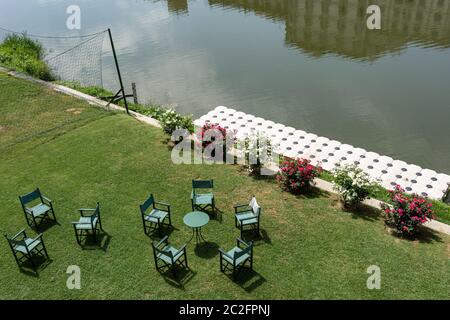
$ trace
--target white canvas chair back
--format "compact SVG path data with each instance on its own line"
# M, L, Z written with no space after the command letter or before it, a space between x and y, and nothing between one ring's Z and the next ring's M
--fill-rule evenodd
M261 207L259 205L257 202L256 197L252 197L252 198L249 204L249 207L251 207L254 214L258 216L259 216Z

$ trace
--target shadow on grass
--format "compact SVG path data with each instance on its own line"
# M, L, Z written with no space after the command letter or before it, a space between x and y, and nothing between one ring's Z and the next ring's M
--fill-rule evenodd
M37 232L42 233L48 230L54 226L60 226L60 223L52 219L46 218L41 222L41 223L38 228L34 227L32 229Z
M81 246L83 250L96 250L100 249L106 253L108 249L112 238L106 231L102 231L98 236L98 240L92 235L91 234L86 236L84 242Z
M267 281L262 275L257 272L253 270L246 269L242 269L236 276L236 280L234 282L242 288L247 292L250 293L261 286ZM232 275L227 275L231 280L232 280Z
M435 242L443 243L442 239L438 232L427 228L424 226L419 226L419 233L415 236L406 236L397 231L395 228L385 223L385 227L386 233L395 238L412 243L416 243L427 244Z
M195 277L197 273L193 271L189 268L178 268L175 273L176 273L176 276L168 269L163 272L159 272L166 282L170 285L176 288L181 290L185 290L185 286Z
M48 259L43 255L33 255L32 259L34 264L34 267L30 260L27 260L20 264L19 268L20 272L26 275L38 278L39 276L39 272L43 270L54 261L52 259Z
M362 219L370 222L374 221L378 221L382 217L381 212L380 210L364 204L361 203L359 204L349 208L341 206L340 208L343 212L350 213L353 219ZM336 200L336 204L340 204L340 200Z
M311 186L307 188L299 194L295 194L295 197L298 199L308 199L323 198L328 197L331 195L329 193L314 186Z
M174 225L170 226L163 225L163 226L161 230L161 235L159 232L158 228L149 229L144 234L152 240L160 240L166 236L166 235L170 237L171 234L175 231L179 231L179 229L173 226Z
M247 241L252 241L254 245L255 246L264 245L262 244L267 244L271 245L273 243L272 242L266 230L264 229L260 229L259 233L256 232L256 230L252 230L248 229L250 230L245 230L243 233L242 240Z
M420 232L416 239L418 241L421 243L427 243L438 242L442 243L443 242L441 237L440 237L439 233L433 230L424 227L420 227Z
M202 212L207 213L211 220L219 221L217 222L222 223L223 221L223 217L224 211L219 208L216 205L213 213L213 211L212 208L203 208L197 207L194 209L193 210Z
M197 244L194 250L195 253L198 257L206 259L211 259L217 256L219 252L219 246L217 243L213 242L204 242Z

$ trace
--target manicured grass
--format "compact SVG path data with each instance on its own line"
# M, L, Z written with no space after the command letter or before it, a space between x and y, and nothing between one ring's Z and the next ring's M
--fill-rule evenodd
M60 224L45 230L44 237L52 262L35 277L19 272L6 241L0 241L0 298L127 299L289 299L307 298L404 299L410 298L450 299L450 238L439 234L430 234L418 241L402 240L388 234L378 214L342 212L334 197L320 193L299 197L284 193L271 181L250 179L237 166L221 165L173 165L162 131L141 123L126 115L109 113L35 85L0 74L0 104L2 108L0 149L1 233L13 234L26 225L17 196L39 186L53 201ZM203 230L209 243L203 247L188 246L188 260L194 276L180 288L155 271L149 237L144 235L137 205L152 191L159 200L172 203L174 230L169 237L175 245L181 245L190 237L191 231L183 225L182 218L190 209L191 178L214 178L218 208L222 211L222 221L211 221ZM256 273L242 275L236 284L220 272L217 247L232 248L239 233L234 227L232 204L247 201L255 193L262 206L262 238L256 241L254 268ZM76 243L70 222L77 219L77 207L94 207L96 200L101 202L104 229L111 236L106 250L81 250ZM381 268L382 290L367 290L367 267L375 264ZM81 267L81 290L68 290L66 269L70 264Z

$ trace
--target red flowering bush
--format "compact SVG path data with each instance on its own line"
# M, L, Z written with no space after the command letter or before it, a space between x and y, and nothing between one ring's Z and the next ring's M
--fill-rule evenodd
M389 191L392 203L392 205L383 205L383 209L385 213L385 219L387 224L393 227L395 227L398 232L405 236L415 236L418 232L419 226L433 217L433 205L424 198L415 194L410 196L405 194L403 189L398 185L394 190Z
M286 191L296 194L300 193L310 186L311 181L318 176L322 172L322 168L311 165L310 161L306 159L286 159L281 165L277 176L277 180L282 188Z
M223 148L224 156L226 151L230 149L236 140L234 131L230 131L224 128L217 124L206 123L197 134L199 142L197 143L201 144L203 149L214 143L214 150L210 151L212 152L211 156L214 157L216 148Z

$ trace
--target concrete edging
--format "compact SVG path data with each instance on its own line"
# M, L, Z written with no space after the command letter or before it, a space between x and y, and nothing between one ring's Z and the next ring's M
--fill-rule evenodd
M0 71L7 73L7 74L16 78L22 79L43 85L57 92L72 96L73 97L85 101L90 104L96 106L103 108L107 110L121 112L126 112L125 108L122 107L115 104L109 104L105 101L81 92L65 86L50 82L49 82L34 78L25 74L10 70L0 67ZM130 110L129 113L135 118L140 121L153 126L160 128L162 127L159 121L151 117L138 113L134 111Z

